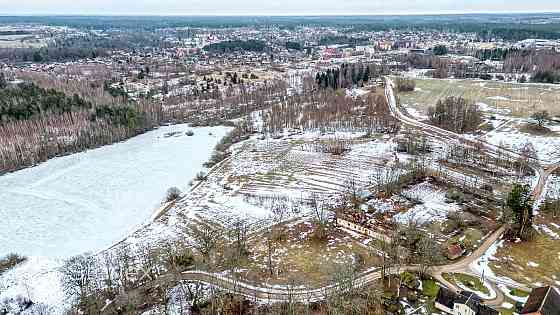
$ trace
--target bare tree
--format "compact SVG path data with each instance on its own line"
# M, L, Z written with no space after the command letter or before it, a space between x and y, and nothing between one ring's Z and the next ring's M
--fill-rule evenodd
M437 242L433 234L429 234L421 238L416 247L416 258L417 262L420 267L419 273L423 276L427 276L429 273L429 269L443 262L444 261L440 246Z
M542 128L543 127L545 122L550 118L550 115L548 111L544 110L543 111L539 111L532 114L531 118L532 118L537 122L538 126Z
M198 222L195 224L190 224L187 228L187 234L192 237L194 242L192 244L196 251L200 253L202 257L202 265L208 268L211 268L214 255L215 255L221 241L221 232L218 228L213 226L209 223L202 222Z
M85 254L83 255L74 256L66 260L60 270L62 277L62 285L65 293L70 299L78 297L78 301L83 302L87 300L88 296L94 292L95 286L95 278L97 265L94 257L90 255Z

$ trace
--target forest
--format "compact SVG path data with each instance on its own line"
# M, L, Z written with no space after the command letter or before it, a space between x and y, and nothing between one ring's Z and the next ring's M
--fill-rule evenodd
M371 78L377 78L380 74L385 73L382 67L374 63L368 64L354 63L352 64L343 64L338 68L328 69L327 71L319 72L316 75L315 80L318 86L322 88L330 88L334 89L345 88L350 88L354 86L362 87L369 82Z
M52 47L48 48L0 48L0 61L13 62L32 62L39 63L48 62L73 61L86 58L92 58L108 56L108 50L104 48L71 47L70 47Z
M93 105L75 94L71 97L67 96L63 93L52 89L43 89L32 83L22 83L17 85L2 87L0 83L0 121L4 122L16 120L26 120L38 115L49 114L60 114L70 112L74 110L91 108Z
M7 82L4 74L0 75L0 169L0 174L36 164L56 156L73 153L123 140L158 126L164 119L161 104L145 102L130 103L121 97L115 98L103 90L103 85L90 82L75 82L69 83L65 80L57 79L52 77L26 73L21 73L17 76L22 78L24 82L16 85Z

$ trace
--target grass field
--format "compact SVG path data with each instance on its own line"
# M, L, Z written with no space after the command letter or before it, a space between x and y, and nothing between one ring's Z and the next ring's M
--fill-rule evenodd
M538 233L531 242L513 243L507 243L497 251L495 260L490 263L491 268L497 275L507 277L516 281L534 286L539 286L548 284L555 285L560 285L560 247L560 241L547 235Z
M481 292L488 295L490 293L488 289L481 281L478 277L468 275L459 273L454 273L450 274L446 273L442 275L446 280L456 284L460 283L464 286L474 291Z
M306 220L284 226L281 234L282 238L274 241L272 258L273 274L271 274L268 265L268 246L266 237L260 237L253 240L250 245L251 254L244 268L249 269L247 275L257 281L268 278L267 283L271 285L283 285L291 283L302 285L317 286L324 285L330 282L336 269L342 266L353 266L358 270L363 271L371 267L379 265L380 259L375 253L352 237L340 232L336 229L331 229L326 239L321 242L313 237L316 226L311 222Z
M399 94L401 103L413 108L420 112L425 114L428 107L433 106L439 100L451 96L460 96L471 100L476 103L483 103L488 105L488 111L505 114L509 114L515 117L519 117L526 118L536 111L543 110L547 110L553 115L560 115L560 86L537 84L528 84L506 83L489 81L471 80L463 80L447 79L443 80L435 79L416 79L416 90L413 92Z

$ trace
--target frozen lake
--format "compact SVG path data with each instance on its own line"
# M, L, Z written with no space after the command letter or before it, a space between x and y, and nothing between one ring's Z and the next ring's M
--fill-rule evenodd
M230 128L218 127L190 128L186 125L174 125L161 128L119 143L80 153L53 159L35 167L0 176L0 256L13 252L29 256L65 257L88 251L93 252L104 248L119 240L136 227L146 221L159 206L169 187L176 186L184 190L188 188L188 182L202 169L202 165L210 156L215 145L227 132ZM186 136L184 132L191 129L195 132L193 137ZM180 132L180 135L165 137L169 132Z

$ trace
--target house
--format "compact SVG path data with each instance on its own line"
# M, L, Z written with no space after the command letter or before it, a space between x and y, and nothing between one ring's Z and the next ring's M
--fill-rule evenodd
M485 305L481 304L480 298L475 294L471 292L465 292L455 293L454 291L441 287L435 301L435 307L440 310L448 314L457 315L499 315L499 312Z
M560 315L560 295L557 290L550 286L533 289L527 301L520 314L523 315Z
M355 232L389 243L391 243L392 240L387 236L387 232L380 227L375 230L371 228L367 227L347 218L342 218L344 217L337 216L336 221L337 225Z
M447 247L447 251L446 254L447 258L451 260L455 260L462 256L464 254L465 250L459 244L455 244Z

